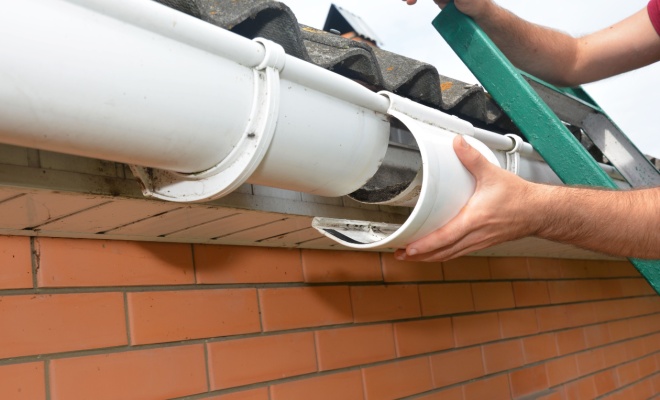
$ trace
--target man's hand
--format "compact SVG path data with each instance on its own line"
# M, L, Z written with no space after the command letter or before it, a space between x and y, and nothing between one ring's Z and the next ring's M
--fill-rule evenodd
M539 210L534 210L530 199L537 195L536 191L542 191L544 187L526 181L511 173L492 164L459 135L454 140L453 144L456 155L476 180L475 193L458 215L444 226L425 237L407 246L406 250L398 250L395 255L399 259L422 261L444 261L503 242L535 234L539 228L536 215Z
M441 8L442 8L448 4L450 0L434 0L435 3ZM417 0L402 0L405 1L408 5L412 5L416 4Z
M465 14L474 18L483 14L490 7L494 5L491 0L455 0L455 4L458 10L459 10ZM433 0L441 9L445 7L451 0ZM416 4L417 0L405 0L408 5L412 5Z
M396 252L395 257L402 260L423 261L444 261L507 241L529 236L535 236L616 256L656 259L660 259L660 187L646 189L623 191L545 185L528 182L490 163L478 151L467 144L462 137L456 136L453 144L456 155L476 180L475 192L457 216L436 231Z

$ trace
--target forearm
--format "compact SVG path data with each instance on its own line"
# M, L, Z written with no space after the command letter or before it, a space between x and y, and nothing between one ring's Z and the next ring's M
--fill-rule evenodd
M660 259L660 188L628 191L613 191L539 185L534 185L532 200L528 210L532 211L530 217L537 230L536 235L550 240L573 244L580 247L618 256L630 256L638 258Z
M578 40L564 33L548 28L533 24L522 19L492 2L488 2L473 18L516 67L553 84L564 86L572 86L578 83L572 73L577 62Z
M453 141L455 154L476 180L475 192L457 216L430 234L407 246L406 250L397 251L396 256L400 259L423 261L444 261L501 243L529 236L535 236L618 256L641 258L660 259L660 188L629 191L618 191L544 185L529 182L490 163L479 152L458 136Z
M558 31L530 23L518 17L489 0L464 0L455 2L457 7L475 20L516 67L542 79L560 86L573 86L598 80L645 66L660 60L660 37L651 23L647 10L643 9L618 23L610 27L577 39Z

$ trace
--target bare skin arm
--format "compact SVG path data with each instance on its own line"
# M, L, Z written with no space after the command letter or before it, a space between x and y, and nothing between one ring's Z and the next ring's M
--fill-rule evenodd
M613 255L643 258L660 258L660 188L626 191L614 191L582 188L553 186L531 183L493 165L458 136L454 142L454 150L461 161L476 178L477 184L475 193L457 217L441 228L396 253L398 259L422 261L444 261L503 242L529 236L535 236Z
M463 141L456 139L453 146L459 158L476 179L476 191L459 215L438 230L408 246L406 250L398 250L395 255L401 259L425 261L440 261L450 259L503 242L529 236L540 237L614 255L643 258L660 258L660 188L629 191L611 191L569 187L557 187L531 183L492 165ZM578 39L562 33L526 22L488 0L456 0L456 7L474 19L498 45L516 66L552 83L564 86L571 86L600 79L647 65L660 59L660 38L654 29L645 9L609 28ZM434 0L441 7L447 4L447 0ZM406 0L408 4L414 4L417 0Z
M613 26L580 38L574 38L564 33L527 22L495 4L492 0L458 0L454 3L458 9L473 18L517 67L549 82L562 86L573 86L598 80L648 65L660 59L660 37L653 28L645 8ZM437 0L435 1L442 9L449 1ZM408 4L415 4L417 0L406 0Z

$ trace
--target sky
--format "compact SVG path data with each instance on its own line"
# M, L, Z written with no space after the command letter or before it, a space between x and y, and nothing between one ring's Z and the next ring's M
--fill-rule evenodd
M434 65L440 74L470 83L477 83L476 79L462 63L431 25L439 10L431 0L418 0L418 4L410 7L400 0L280 0L291 8L300 23L322 29L331 2L360 16L384 43L381 48ZM585 89L642 152L660 158L660 129L655 125L660 101L660 62L645 68L604 80L585 85ZM648 0L557 0L549 2L522 0L500 0L496 2L523 18L535 23L566 32L574 36L581 36L609 26L645 7Z

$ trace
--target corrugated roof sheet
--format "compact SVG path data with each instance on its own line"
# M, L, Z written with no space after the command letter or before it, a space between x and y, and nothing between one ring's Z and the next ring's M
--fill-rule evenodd
M424 104L465 118L482 127L486 126L490 129L510 132L517 130L480 86L467 84L439 74L435 67L425 63L310 27L299 24L294 14L285 4L271 0L156 0L162 3L248 38L262 37L280 44L288 54L363 83L374 91L387 90Z
M154 0L161 3L248 38L262 37L280 44L288 54L312 63L362 83L374 91L386 90L467 120L479 127L502 133L520 133L512 122L481 86L468 84L440 74L432 65L327 32L300 24L293 13L286 4L271 0ZM603 162L602 154L579 129L572 129L577 137L599 162Z

